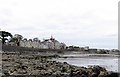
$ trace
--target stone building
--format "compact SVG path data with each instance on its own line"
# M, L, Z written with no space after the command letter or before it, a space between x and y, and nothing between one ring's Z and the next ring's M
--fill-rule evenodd
M20 46L23 47L25 47L36 48L40 48L40 41L36 41L31 39L27 40L23 39L25 40L21 40L20 42Z
M61 43L52 37L49 39L45 39L42 43L42 48L45 49L65 49L66 47L67 46L63 43Z
M41 42L40 40L35 39L31 40L33 39L26 40L28 39L20 40L20 46L23 47L37 48L44 49L65 49L66 47L67 46L63 43L61 43L53 38L52 36L50 39L46 39Z

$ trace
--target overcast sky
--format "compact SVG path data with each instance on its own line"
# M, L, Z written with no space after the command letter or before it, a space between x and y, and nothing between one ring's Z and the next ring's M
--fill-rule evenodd
M0 0L0 26L1 30L4 30L12 33L13 34L20 34L24 36L26 38L31 38L38 37L41 41L43 38L47 38L51 37L51 35L61 42L63 42L67 44L68 45L90 46L92 48L107 48L109 49L118 48L118 1L120 0Z

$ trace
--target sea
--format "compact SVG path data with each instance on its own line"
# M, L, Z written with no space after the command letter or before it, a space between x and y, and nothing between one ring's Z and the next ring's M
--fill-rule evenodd
M82 67L81 66L87 67L94 66L98 65L105 68L109 71L118 72L120 72L120 59L118 55L108 55L110 54L106 55L100 54L99 55L93 54L70 54L66 55L67 54L63 55L60 55L65 57L67 58L59 58L55 59L56 61L63 62L68 62L66 63L73 65Z

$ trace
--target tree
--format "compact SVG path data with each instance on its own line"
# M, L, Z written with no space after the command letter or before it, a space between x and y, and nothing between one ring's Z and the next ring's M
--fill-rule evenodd
M37 38L33 38L33 41L38 41L40 40L36 37Z
M19 43L17 38L13 37L14 38L11 38L9 42L13 42L15 45L19 46Z
M2 44L5 44L6 40L8 40L9 36L11 39L13 37L11 33L4 31L0 31L0 39L2 40Z
M20 44L20 40L24 39L23 38L23 36L18 34L13 35L15 36L10 40L10 42L14 42L18 47Z
M19 34L15 34L14 37L15 39L16 37L19 41L23 39L23 36Z

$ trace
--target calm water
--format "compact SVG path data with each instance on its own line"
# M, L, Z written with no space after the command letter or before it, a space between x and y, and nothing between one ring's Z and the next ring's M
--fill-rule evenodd
M61 58L55 59L56 61L65 62L66 62L73 65L80 66L85 66L85 67L97 65L101 66L106 68L107 70L112 71L118 72L118 63L119 65L118 57L95 57L97 56L93 57L94 56L90 57L85 57L83 54L84 57L70 58ZM63 55L66 56L70 56L68 55ZM78 57L78 54L77 55Z

